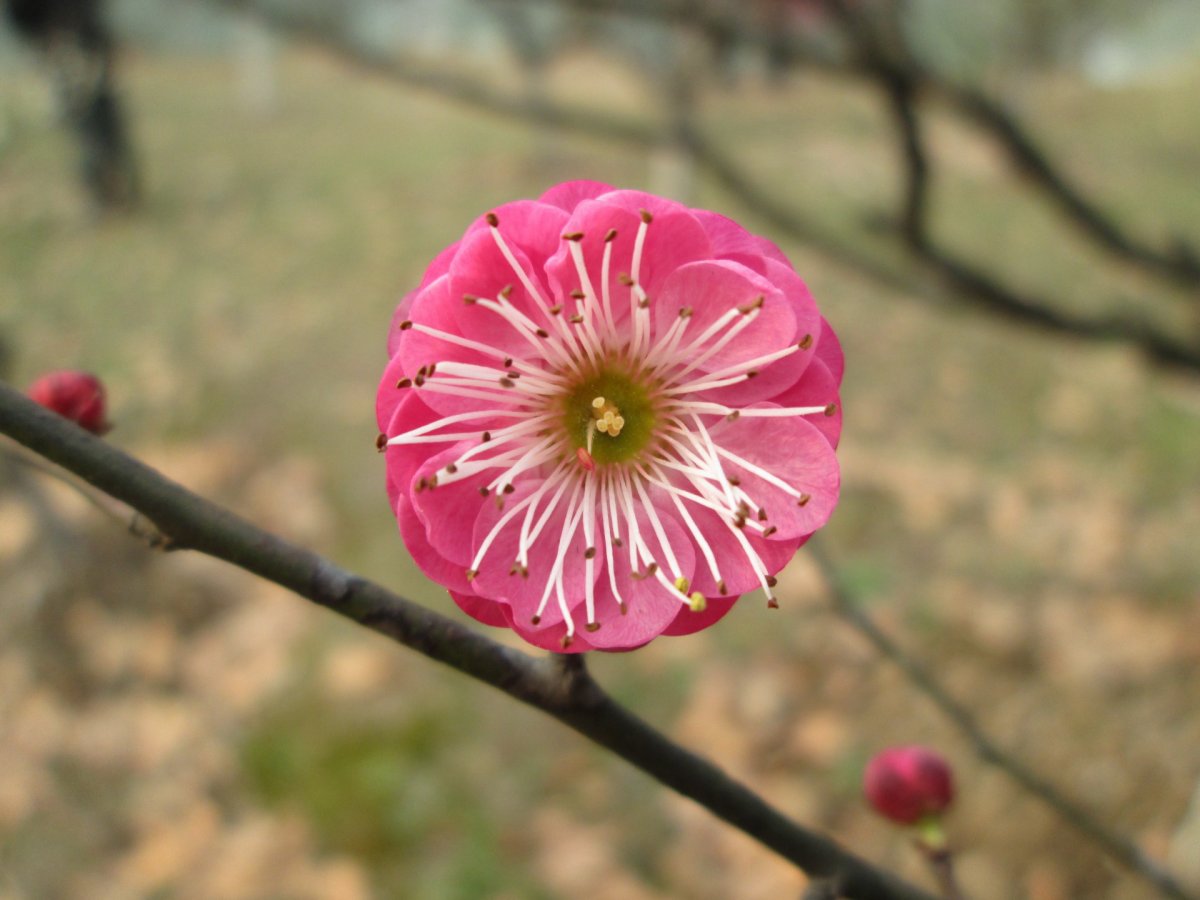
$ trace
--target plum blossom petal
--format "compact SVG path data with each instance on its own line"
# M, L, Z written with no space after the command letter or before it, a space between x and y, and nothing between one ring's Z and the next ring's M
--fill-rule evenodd
M633 650L661 635L688 634L710 626L727 614L740 595L760 589L774 606L775 575L833 511L841 484L835 449L840 434L842 349L807 288L778 247L724 217L641 192L617 190L596 182L570 182L548 190L540 199L498 206L468 226L462 238L437 256L418 287L401 301L388 339L390 361L380 382L376 410L388 469L388 493L406 544L425 573L446 587L459 608L483 623L512 629L533 645L561 652Z

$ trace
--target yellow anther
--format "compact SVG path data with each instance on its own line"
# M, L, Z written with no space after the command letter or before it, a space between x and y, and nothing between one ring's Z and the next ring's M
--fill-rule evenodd
M593 427L595 430L613 437L617 436L621 431L625 423L624 419L617 408L603 396L598 396L591 401L594 424L589 427L589 434Z
M689 598L689 607L692 612L703 612L707 607L706 599L700 592L693 592Z
M679 592L686 595L688 593L690 586L689 580L681 576L675 580L674 585Z

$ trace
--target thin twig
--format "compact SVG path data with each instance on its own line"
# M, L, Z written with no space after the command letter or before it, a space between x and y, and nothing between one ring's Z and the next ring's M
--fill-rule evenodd
M178 549L138 512L96 490L70 473L49 463L16 444L12 446L0 446L0 456L11 463L40 473L65 485L108 518L124 526L131 534L146 541L148 545L156 549Z
M1006 773L1022 788L1052 809L1068 824L1092 841L1110 857L1128 868L1152 885L1164 896L1179 900L1198 900L1195 896L1183 888L1171 873L1145 853L1136 843L1102 823L1088 810L1015 756L1001 748L985 731L970 711L949 693L930 671L911 657L860 608L839 576L835 565L820 540L807 544L807 550L822 571L835 612L865 637L876 650L899 668L916 689L928 697L970 743L980 759Z
M869 864L829 839L800 826L709 761L680 746L615 702L589 675L581 660L564 660L555 655L538 659L504 646L451 619L435 613L357 575L344 571L323 557L262 530L232 512L183 488L139 461L36 404L11 387L0 382L0 431L151 519L171 539L188 548L230 562L496 688L562 722L718 816L815 877L837 877L845 896L862 900L932 900L931 895Z

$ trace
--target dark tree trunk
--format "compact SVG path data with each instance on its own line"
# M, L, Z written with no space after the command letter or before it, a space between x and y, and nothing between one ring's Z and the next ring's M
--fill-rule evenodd
M82 178L92 200L103 212L133 207L138 197L137 173L126 123L113 81L114 45L103 15L102 0L7 0L6 14L15 31L36 48L42 56L54 80L64 118L80 145Z

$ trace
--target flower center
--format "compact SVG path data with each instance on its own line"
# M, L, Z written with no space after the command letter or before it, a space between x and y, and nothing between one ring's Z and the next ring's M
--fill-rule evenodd
M624 373L607 368L603 368L573 386L562 399L563 424L571 444L576 449L583 448L598 464L628 461L642 451L653 437L658 419L656 406L647 388Z

